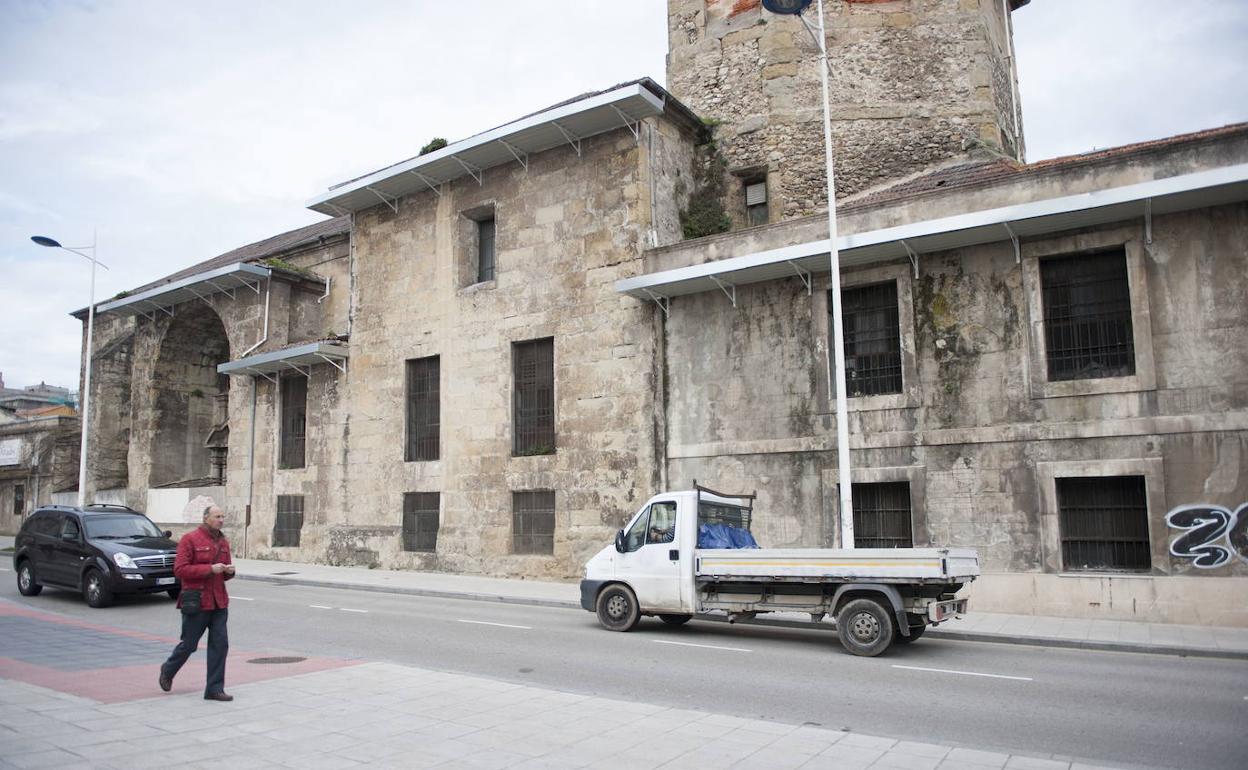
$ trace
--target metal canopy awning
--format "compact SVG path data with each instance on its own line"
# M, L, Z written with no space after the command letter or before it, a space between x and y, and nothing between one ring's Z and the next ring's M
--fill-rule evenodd
M237 376L260 376L272 381L276 380L276 375L285 370L294 370L305 375L310 375L310 367L325 363L331 364L340 371L345 372L345 363L348 358L348 348L339 342L325 341L315 341L275 351L258 354L234 361L227 362L217 366L218 373Z
M1248 200L1248 163L1098 191L987 210L838 237L839 261L843 269L909 257L916 272L920 254L1003 241L1014 241L1016 262L1019 258L1018 239L1134 219L1143 219L1150 242L1152 216ZM634 277L615 282L617 292L662 303L671 297L722 289L735 302L735 286L800 275L810 288L809 275L829 272L827 239Z
M232 296L237 289L246 288L259 294L262 281L270 276L272 271L268 268L250 264L237 263L194 275L153 288L135 295L113 300L97 306L97 314L114 313L122 315L142 315L153 319L159 311L173 316L173 307L178 304L197 299L207 301L208 296L218 293L226 293Z
M337 187L308 201L307 208L333 216L359 211L384 203L394 209L400 196L431 189L439 193L439 185L470 175L480 184L482 170L508 163L518 163L527 168L529 155L568 143L580 154L580 140L626 126L637 136L639 120L663 113L665 98L642 83L635 83L547 110L452 144L440 150L408 160Z

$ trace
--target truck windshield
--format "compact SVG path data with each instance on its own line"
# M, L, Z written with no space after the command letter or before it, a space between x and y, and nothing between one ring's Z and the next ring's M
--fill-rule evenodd
M123 516L85 517L86 535L88 539L131 539L147 537L161 537L162 534L150 520L143 516L133 515L121 515Z

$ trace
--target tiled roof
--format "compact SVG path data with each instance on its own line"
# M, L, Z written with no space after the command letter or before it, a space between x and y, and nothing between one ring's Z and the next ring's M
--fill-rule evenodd
M1184 146L1222 140L1238 136L1248 136L1248 123L1240 123L1227 126L1079 154L1055 158L1024 164L1005 158L949 166L839 204L838 209L846 211L873 207L882 204L917 198L928 195L946 193L951 190L989 185L1004 180L1038 175L1059 173L1082 167L1116 162L1153 153L1168 151Z

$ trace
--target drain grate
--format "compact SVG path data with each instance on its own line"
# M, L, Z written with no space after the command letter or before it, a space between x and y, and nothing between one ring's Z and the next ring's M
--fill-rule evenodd
M305 661L306 657L290 656L276 656L274 657L261 657L248 660L247 663L256 664L291 664Z
M293 571L285 571L279 572L270 573L271 575L280 576L295 575L300 573Z

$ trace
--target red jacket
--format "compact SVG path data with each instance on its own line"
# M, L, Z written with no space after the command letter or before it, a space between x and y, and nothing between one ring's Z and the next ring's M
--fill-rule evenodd
M232 564L229 542L220 532L214 533L207 527L202 525L182 536L178 545L174 568L174 572L180 581L182 589L198 589L202 591L202 606L204 610L223 609L228 607L229 600L225 582L234 576L223 572L214 575L211 568L213 563ZM177 606L182 606L180 597Z

